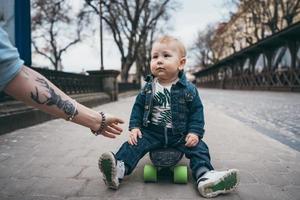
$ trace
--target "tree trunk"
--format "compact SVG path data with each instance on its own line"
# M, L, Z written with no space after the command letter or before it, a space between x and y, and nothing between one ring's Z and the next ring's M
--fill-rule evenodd
M140 82L141 79L142 73L142 62L139 62L137 59L136 64L136 83L139 84L140 84L141 80Z
M287 15L286 14L285 19L287 23L287 26L290 26L293 22L293 20L294 16L292 15Z
M129 66L127 62L123 62L125 63L122 63L121 72L121 82L128 82L128 76L129 70L130 64Z

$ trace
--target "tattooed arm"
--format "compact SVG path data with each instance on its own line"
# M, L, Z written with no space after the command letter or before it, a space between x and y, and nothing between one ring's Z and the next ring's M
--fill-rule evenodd
M9 83L5 88L4 91L11 96L19 100L24 102L25 104L30 105L55 116L62 118L67 119L71 116L74 117L72 121L76 123L87 127L91 129L96 131L100 128L102 119L101 115L97 112L79 103L74 100L63 92L43 76L37 72L25 66L23 66L17 76L12 80ZM120 119L109 115L106 118L104 129L102 132L103 135L107 137L114 138L122 132L122 129L117 125L124 122Z

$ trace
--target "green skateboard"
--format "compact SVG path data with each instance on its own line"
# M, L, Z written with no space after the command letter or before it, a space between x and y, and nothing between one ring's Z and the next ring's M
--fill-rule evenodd
M181 165L176 166L176 165L181 159L183 155L183 153L182 153L177 150L173 148L165 148L163 149L159 149L151 151L150 150L149 156L150 154L150 159L153 164L146 164L144 167L144 181L147 182L157 182L158 178L158 177L162 177L171 174L173 174L173 182L175 183L179 183L184 184L188 182L188 171L187 166L179 166Z

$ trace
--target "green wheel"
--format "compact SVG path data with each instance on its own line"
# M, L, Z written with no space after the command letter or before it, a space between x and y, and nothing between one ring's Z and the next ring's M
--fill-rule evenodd
M175 166L174 169L174 183L178 183L185 184L188 182L188 171L187 166Z
M147 182L156 182L157 180L157 170L155 166L148 164L147 163L144 167L144 181Z

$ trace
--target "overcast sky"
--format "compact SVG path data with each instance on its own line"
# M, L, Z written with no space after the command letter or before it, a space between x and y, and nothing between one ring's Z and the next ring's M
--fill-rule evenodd
M173 18L171 21L174 28L167 33L182 40L187 47L191 46L196 37L199 30L203 30L208 24L223 20L228 17L228 11L226 7L224 7L224 0L180 0L181 8L176 11L172 16ZM83 70L95 70L100 69L99 44L99 32L96 32L94 37L89 38L84 42L74 46L63 56L63 61L64 71L73 72L80 72ZM113 69L120 70L120 55L109 32L104 29L103 54L104 52L104 69ZM45 60L33 55L33 65L34 63L37 67L50 65ZM188 66L192 64L192 60L189 55L187 64Z

